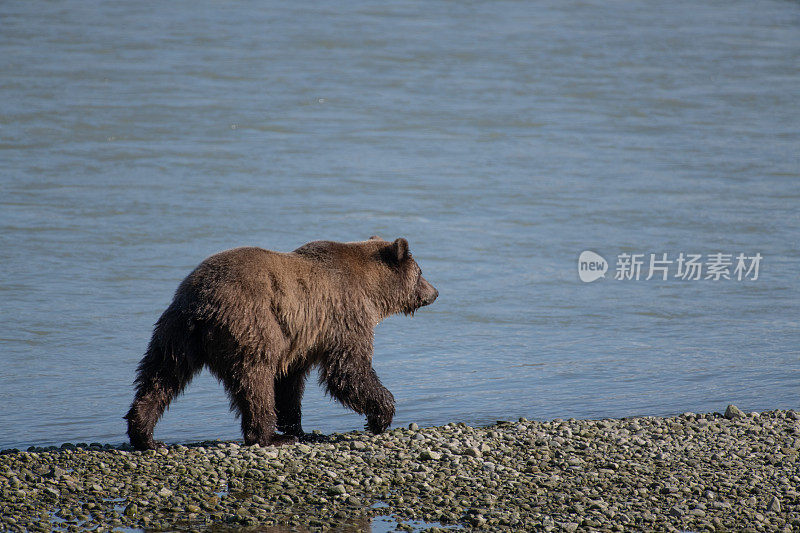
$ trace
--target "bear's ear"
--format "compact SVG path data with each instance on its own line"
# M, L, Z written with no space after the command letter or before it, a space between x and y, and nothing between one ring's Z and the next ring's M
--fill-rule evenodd
M393 250L395 259L399 263L406 259L409 255L409 246L407 240L404 238L397 238L392 245L392 250Z
M367 240L383 240L380 236L374 235Z

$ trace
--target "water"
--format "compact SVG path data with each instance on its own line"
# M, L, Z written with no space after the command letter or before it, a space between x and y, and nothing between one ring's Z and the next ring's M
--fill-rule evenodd
M427 277L440 291L439 301L413 318L392 317L377 328L374 367L398 400L395 424L488 423L498 419L596 418L722 410L730 401L747 410L800 407L800 376L798 275L800 175L800 6L791 2L348 2L286 3L4 1L0 14L0 449L81 441L122 442L135 369L155 322L181 279L204 257L231 246L254 245L285 251L315 239L407 238ZM592 249L613 264L619 253L760 253L763 257L758 281L614 281L613 276L585 285L577 277L577 256ZM171 442L240 438L238 425L217 382L204 372L158 424L155 437ZM304 403L304 427L328 432L361 429L364 420L332 402L311 382Z

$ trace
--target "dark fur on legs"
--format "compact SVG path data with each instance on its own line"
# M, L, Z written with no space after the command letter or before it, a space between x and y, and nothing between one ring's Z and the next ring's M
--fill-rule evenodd
M306 379L310 368L304 367L290 369L286 374L276 377L274 381L276 414L277 414L277 429L283 433L303 439L306 435L302 428L301 417L301 402L305 387Z
M306 381L310 368L299 368L275 379L275 396L277 420L277 429L285 434L297 437L301 443L329 442L329 437L316 433L306 433L302 428L302 420L301 403Z
M298 442L297 436L291 435L279 435L275 434L276 426L275 391L273 378L274 372L265 366L250 365L246 371L238 370L222 376L223 383L231 399L232 409L238 412L241 418L241 424L245 445L259 444L261 446L280 445Z
M347 354L330 354L322 366L320 376L320 383L324 384L328 393L344 405L358 413L367 415L367 423L365 427L375 434L379 434L385 431L390 425L395 413L395 405L394 398L390 391L383 386L371 365L371 345L368 350L364 349L363 355Z
M130 409L124 418L128 421L128 433L130 441L135 448L140 450L156 448L164 444L153 440L153 429L173 398L181 393L201 367L196 364L197 358L191 351L190 340L179 346L163 342L161 332L163 327L177 319L170 307L160 318L145 355L137 367L136 394ZM191 333L192 328L187 328Z

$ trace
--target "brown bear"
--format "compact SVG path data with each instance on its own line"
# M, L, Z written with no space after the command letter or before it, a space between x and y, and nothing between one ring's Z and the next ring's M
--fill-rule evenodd
M149 449L161 445L153 440L153 428L171 401L205 365L223 383L234 411L240 416L245 444L278 445L306 437L301 426L301 402L306 378L312 366L320 367L320 384L324 383L328 393L342 404L367 417L367 429L379 434L388 428L395 413L393 396L381 383L372 367L374 327L383 319L397 313L413 314L418 308L433 303L439 292L422 277L420 268L411 255L406 239L400 238L391 243L374 236L366 241L341 243L329 241L313 241L287 254L254 247L237 248L210 256L181 282L172 302L157 321L149 346L137 369L135 400L126 416L131 444L138 449Z

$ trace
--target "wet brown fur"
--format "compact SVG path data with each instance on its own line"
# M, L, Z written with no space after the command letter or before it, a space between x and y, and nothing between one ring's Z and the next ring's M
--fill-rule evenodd
M382 319L400 312L407 314L433 302L439 293L424 279L403 238L390 243L377 237L364 241L347 243L314 241L286 254L253 247L230 249L207 258L180 284L173 301L157 322L147 350L137 369L136 395L127 416L130 441L138 450L157 447L153 437L154 426L169 404L205 365L222 382L231 400L231 407L240 415L245 443L267 445L291 442L304 436L301 424L301 400L307 375L312 366L320 367L320 380L330 395L352 410L367 416L367 428L378 434L390 425L394 412L394 396L381 384L372 367L373 329Z

